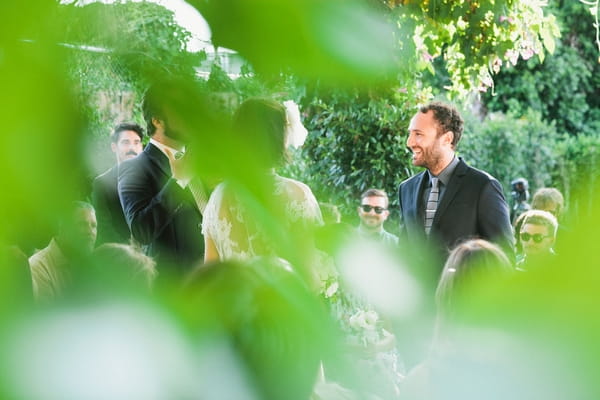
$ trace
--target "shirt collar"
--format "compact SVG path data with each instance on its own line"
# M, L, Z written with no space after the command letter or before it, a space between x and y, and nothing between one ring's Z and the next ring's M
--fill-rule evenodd
M384 231L383 226L380 226L378 230L376 231L369 230L365 228L362 224L359 224L358 228L358 232L362 235L369 236L377 236L381 235L383 231Z
M455 169L459 162L459 161L458 157L454 156L452 160L437 176L433 176L430 171L428 171L430 182L432 177L437 177L442 184L447 186L448 183Z
M171 153L174 157L176 153L181 152L185 153L185 146L178 150L166 145L151 138L150 143L157 147L163 154L168 157L167 150L166 152L167 148Z

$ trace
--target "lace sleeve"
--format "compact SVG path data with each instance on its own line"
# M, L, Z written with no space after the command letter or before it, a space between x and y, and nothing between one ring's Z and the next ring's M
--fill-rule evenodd
M202 234L206 236L207 235L213 238L217 236L217 231L216 226L219 218L219 214L220 204L222 204L223 196L224 186L221 182L214 190L211 194L208 201L204 211L203 217L202 228Z
M304 183L290 179L284 178L281 186L278 191L285 191L289 200L287 203L285 212L290 222L294 223L303 222L309 225L313 225L318 226L323 225L322 215L317 201L310 188Z
M246 234L247 228L239 208L235 206L235 202L231 202L230 192L226 189L226 185L223 183L216 187L209 199L203 216L202 231L203 235L210 237L214 244L221 260L234 259L239 259L244 260L250 258L253 254L249 247L249 240Z

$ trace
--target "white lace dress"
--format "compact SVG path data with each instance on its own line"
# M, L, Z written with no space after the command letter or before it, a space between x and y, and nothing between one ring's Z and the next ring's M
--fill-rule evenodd
M316 199L308 186L298 181L273 174L273 203L282 206L279 214L260 208L251 196L244 196L226 183L222 183L217 186L210 197L203 216L202 233L213 241L219 256L219 260L235 260L246 261L258 256L265 256L276 255L274 250L273 241L281 239L272 235L290 233L292 229L299 227L317 226L322 224L322 216ZM276 218L282 214L283 218Z

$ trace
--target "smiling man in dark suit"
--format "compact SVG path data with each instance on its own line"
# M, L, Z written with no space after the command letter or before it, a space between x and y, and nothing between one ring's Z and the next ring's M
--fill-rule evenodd
M146 253L156 259L159 276L183 277L191 268L202 260L204 255L204 241L201 231L202 214L190 186L191 179L188 156L185 145L189 137L182 113L177 111L174 105L181 100L182 93L178 87L164 85L151 87L145 95L143 109L150 141L142 153L136 158L123 162L119 169L119 195L124 213L134 239L145 247Z
M111 136L111 149L116 154L117 163L107 171L94 179L92 193L92 202L96 210L98 225L98 245L109 242L129 243L130 232L122 210L118 193L118 166L124 161L138 155L143 150L142 141L144 132L142 127L134 123L120 123L115 128Z
M400 213L402 218L402 234L401 241L406 240L409 245L425 245L434 250L432 260L437 267L432 273L437 279L450 250L462 241L471 238L482 238L499 244L510 258L514 258L511 226L509 216L509 209L504 197L501 185L497 180L487 173L468 166L461 158L456 157L455 152L463 130L463 120L455 108L440 102L435 102L421 108L411 120L407 145L414 155L412 161L415 166L425 167L426 170L406 180L400 185L399 192Z

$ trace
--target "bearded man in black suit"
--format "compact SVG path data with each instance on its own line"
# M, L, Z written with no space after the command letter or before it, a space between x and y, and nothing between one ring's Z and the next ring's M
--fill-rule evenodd
M111 150L116 154L117 164L94 179L92 189L92 202L95 208L98 225L98 238L96 242L98 245L109 242L129 243L130 233L121 205L118 193L118 166L124 161L138 155L143 150L142 141L145 132L140 125L133 123L120 123L115 128L111 136Z
M399 188L399 202L402 221L401 241L411 248L424 246L432 251L431 263L435 266L430 275L437 280L450 250L462 241L472 238L481 238L499 244L510 258L514 259L512 232L509 216L509 209L504 196L501 184L489 174L469 166L454 153L463 131L463 121L456 108L439 102L435 102L421 108L411 120L407 145L414 155L412 161L415 166L425 167L426 170L404 181ZM430 196L434 180L437 186L435 199Z
M119 195L122 207L133 238L144 247L147 254L155 258L160 277L168 276L178 279L182 277L204 258L204 241L201 231L202 216L200 203L191 191L197 189L203 192L202 188L192 187L188 156L185 145L190 136L185 127L185 118L181 112L177 112L173 104L182 99L172 97L181 95L177 87L162 86L155 85L146 92L143 105L143 110L150 140L142 153L137 157L122 163L119 169Z

